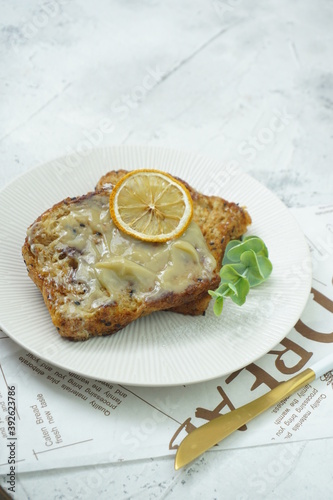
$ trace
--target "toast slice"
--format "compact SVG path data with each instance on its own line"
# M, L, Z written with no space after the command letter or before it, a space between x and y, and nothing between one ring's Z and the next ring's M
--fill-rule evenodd
M61 336L74 340L85 340L91 337L113 334L141 316L160 310L186 308L186 303L202 299L210 288L216 288L220 282L215 258L209 251L199 226L193 220L183 235L166 243L150 243L142 242L124 234L114 226L109 214L109 190L101 190L76 198L69 198L55 205L40 216L28 229L22 251L29 275L41 292L54 324Z
M238 239L246 232L247 228L251 223L251 218L246 210L235 203L226 201L225 199L215 196L208 196L200 193L193 188L186 182L181 179L178 179L186 186L190 193L193 201L193 221L197 223L200 228L209 249L216 261L217 265L214 272L210 289L218 288L215 284L220 282L218 273L222 265L222 261L225 249L230 240L234 239ZM204 314L209 304L211 298L207 291L204 291L195 297L195 300L184 302L183 304L171 307L170 311L191 315L197 315ZM107 173L99 180L96 186L96 190L102 190L111 191L113 187L128 171L123 170L114 170Z

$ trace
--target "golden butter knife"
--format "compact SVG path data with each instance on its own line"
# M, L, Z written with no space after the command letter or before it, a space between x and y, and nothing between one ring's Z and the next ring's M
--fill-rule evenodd
M186 436L179 446L175 458L175 469L177 470L186 465L251 420L279 402L291 395L299 389L322 375L333 368L333 353L332 353L287 381L283 382L266 394L247 404L226 414L221 415L196 429Z

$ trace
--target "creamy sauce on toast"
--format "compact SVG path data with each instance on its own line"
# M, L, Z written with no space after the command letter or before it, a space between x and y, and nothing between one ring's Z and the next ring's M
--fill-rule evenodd
M143 242L125 234L117 229L110 218L108 202L108 196L102 193L86 197L69 204L65 212L53 211L35 222L28 230L27 236L31 251L37 258L45 279L52 280L60 287L65 287L66 291L65 303L60 306L75 314L78 306L88 314L99 307L120 300L124 294L130 294L131 299L143 301L157 300L166 294L185 292L189 286L204 280L210 280L216 267L216 262L208 248L199 226L192 221L186 231L179 238L163 243L151 243Z

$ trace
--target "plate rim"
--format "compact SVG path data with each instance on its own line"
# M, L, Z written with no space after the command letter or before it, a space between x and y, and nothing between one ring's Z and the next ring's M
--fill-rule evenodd
M217 165L221 166L222 161L191 151L187 151L163 147L139 146L121 145L123 146L112 146L92 149L87 156L92 156L97 157L105 152L111 154L115 151L133 151L138 149L144 152L154 151L154 154L161 151L165 154L179 154L185 158L193 157L199 161L208 159L212 165ZM233 371L243 368L250 363L240 363L239 368L235 367L232 371L225 372L202 379L192 380L182 380L175 382L138 382L126 380L117 380L106 378L100 376L96 378L110 382L124 384L129 386L162 387L167 387L183 385L195 384L215 379L224 376ZM41 355L40 351L27 346L22 340L13 336L0 317L0 328L17 344L23 348L56 366L62 369L68 370L90 378L95 377L77 369L72 369L62 363L48 357ZM33 174L40 169L44 170L56 162L60 162L74 155L65 155L29 168L24 172L21 173L4 186L0 191L0 195L12 186L16 184L20 179ZM290 217L302 236L305 244L305 237L294 215L289 211L287 206L272 192L264 185L242 169L238 168L240 174L258 185L271 197L283 207ZM304 293L302 303L299 307L299 312L297 320L301 315L306 305L310 294L312 279L312 273L310 270L306 276L307 280L304 284L307 293ZM252 358L250 362L255 362L270 350L272 347ZM276 345L286 336L295 324L295 320L290 320L291 326L289 330L282 335ZM308 246L307 248L309 258L310 254Z

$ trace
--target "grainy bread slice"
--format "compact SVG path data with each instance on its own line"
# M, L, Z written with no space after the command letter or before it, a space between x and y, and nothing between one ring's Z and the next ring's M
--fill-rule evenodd
M27 235L22 251L29 276L40 289L53 322L61 336L76 340L84 340L94 336L109 335L121 329L135 319L158 310L183 307L189 302L207 295L208 289L217 287L219 282L215 260L208 250L199 227L193 222L179 239L163 244L157 244L140 242L120 232L112 223L109 212L109 191L102 190L93 192L81 197L64 200L46 211L28 228Z
M217 288L215 284L219 282L218 274L221 267L225 248L230 240L239 238L246 232L247 228L251 223L251 218L247 211L235 203L226 201L226 200L216 196L208 196L200 193L194 189L186 182L181 179L179 179L187 188L191 195L193 202L193 219L199 226L206 241L208 247L215 259L217 263L210 289ZM195 300L187 302L178 306L174 306L170 310L183 314L198 315L202 314L206 311L211 297L205 290L201 295L196 296ZM104 189L110 191L112 187L129 171L121 169L108 172L98 181L96 188L99 190Z

